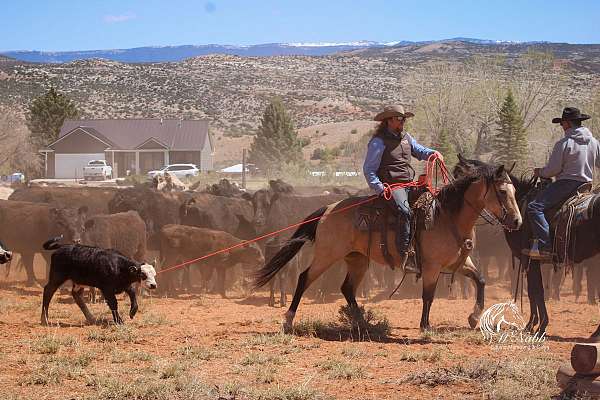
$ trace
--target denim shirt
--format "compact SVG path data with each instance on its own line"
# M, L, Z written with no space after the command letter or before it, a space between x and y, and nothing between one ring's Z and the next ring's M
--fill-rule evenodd
M377 171L380 165L382 156L385 149L384 141L378 137L373 137L369 142L367 152L363 166L363 173L370 188L380 195L384 188L383 184L377 175ZM400 134L406 136L411 146L411 155L421 161L427 160L429 156L435 152L435 151L418 143L410 134L404 132Z

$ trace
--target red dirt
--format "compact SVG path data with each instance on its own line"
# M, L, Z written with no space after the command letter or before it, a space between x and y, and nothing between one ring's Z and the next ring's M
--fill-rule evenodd
M79 398L94 397L97 388L89 383L95 379L110 377L130 383L142 375L163 383L175 378L163 371L175 363L183 372L172 373L197 376L203 382L223 388L236 384L244 388L238 398L248 391L306 386L331 397L342 399L392 399L403 398L426 399L483 399L481 382L463 381L435 386L419 385L403 381L410 373L444 367L451 368L481 360L493 362L512 362L544 357L548 371L554 375L559 365L568 361L572 344L587 337L598 325L598 307L574 301L569 278L563 287L563 301L548 301L551 322L547 332L551 337L542 349L504 349L500 351L481 341L481 332L468 329L467 317L473 306L473 300L436 299L431 310L431 324L442 332L423 336L418 328L421 308L421 300L387 300L376 303L359 302L387 317L392 327L392 334L386 342L367 341L359 342L320 339L316 337L290 336L259 336L278 333L284 309L266 307L266 293L259 293L249 298L222 299L214 295L192 296L177 299L143 298L139 313L132 322L128 317L125 330L115 330L105 325L85 326L83 316L67 294L55 296L50 307L50 321L61 324L44 327L39 324L41 291L4 282L0 294L0 392L21 398ZM338 308L345 303L340 296L334 303L320 304L304 299L300 306L296 322L309 319L336 321ZM361 367L362 371L347 379L336 378L322 364L329 359L351 367ZM487 291L486 306L509 299L508 291L496 286ZM199 346L212 355L192 360L181 355L183 346ZM59 366L79 357L89 357L89 364L69 370ZM531 398L544 398L561 392L553 383ZM106 304L91 305L92 313L110 320ZM129 301L120 297L120 309L124 318L128 313ZM57 348L47 349L50 338L64 341ZM58 379L48 382L51 368L59 368ZM103 335L117 335L116 342L102 342ZM423 359L415 361L406 360L409 355Z

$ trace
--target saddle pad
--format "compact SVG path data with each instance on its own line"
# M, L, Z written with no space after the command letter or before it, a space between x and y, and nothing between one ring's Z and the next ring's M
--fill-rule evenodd
M354 219L354 226L361 231L368 231L370 226L373 231L381 231L384 217L388 219L388 226L394 226L396 219L397 212L393 206L387 203L389 202L381 197L371 203L365 204L358 207L355 212Z

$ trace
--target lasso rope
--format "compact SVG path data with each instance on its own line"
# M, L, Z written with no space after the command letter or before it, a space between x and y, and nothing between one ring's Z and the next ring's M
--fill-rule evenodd
M433 176L438 165L441 172L444 185L450 182L450 177L442 158L436 152L428 157L426 171L424 180L389 185L384 183L384 191L383 196L386 200L390 200L392 191L402 187L427 187L435 196L439 191L433 183ZM205 255L158 271L157 275L179 269L217 255L229 252L234 249L243 247L269 237L274 236L288 230L299 227L303 225L317 221L323 217L319 216L290 225L286 227L257 237L240 243ZM343 212L375 200L379 196L371 196L364 200L330 212L329 215Z

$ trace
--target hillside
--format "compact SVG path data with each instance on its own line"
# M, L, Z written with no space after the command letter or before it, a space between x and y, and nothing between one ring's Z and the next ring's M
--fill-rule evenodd
M400 44L386 47L356 49L345 54L369 57L413 58L420 61L425 61L432 57L448 59L455 61L459 60L463 61L475 55L491 57L496 55L507 58L509 60L517 58L532 49L553 54L558 62L566 63L571 68L579 72L600 73L600 44L584 44L550 43L545 42L535 43L482 43L471 40L451 40L437 42Z
M432 66L460 65L476 58L496 60L500 54L510 60L501 70L501 79L508 83L514 82L515 69L510 62L529 48L523 45L487 44L453 41L364 50L334 55L315 57L301 56L249 57L213 55L192 58L181 62L134 64L103 60L88 60L57 64L33 64L2 58L0 64L0 105L23 111L32 100L53 86L66 93L76 102L84 118L205 118L211 120L211 131L218 144L217 161L223 163L240 160L242 147L250 143L265 107L273 96L280 96L290 111L301 134L311 138L311 144L304 149L307 156L318 146L338 145L346 140L350 130L348 121L369 121L383 103L402 103L411 108L433 89L431 83L434 79ZM554 49L560 57L555 66L562 77L557 93L561 103L570 102L581 103L583 99L592 99L600 84L600 74L592 61L598 57L600 46L548 44L544 49ZM344 129L322 129L318 127L341 122ZM422 128L420 140L430 144L431 139ZM482 78L476 74L465 77L472 83ZM549 112L555 112L560 107L556 103ZM315 130L321 131L321 137L315 137Z

